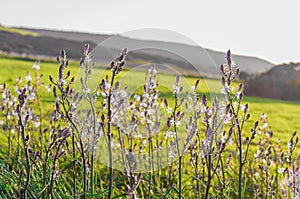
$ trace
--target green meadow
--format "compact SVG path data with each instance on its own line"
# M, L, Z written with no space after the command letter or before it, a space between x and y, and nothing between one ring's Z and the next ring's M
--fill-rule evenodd
M289 140L289 136L292 132L300 129L300 103L254 97L245 96L243 104L249 103L251 117L245 126L249 131L254 122L260 119L261 114L264 113L268 115L268 121L269 125L272 129L275 138L282 140L284 144ZM6 82L12 91L17 78L22 76L22 84L26 82L25 77L28 71L34 80L34 71L32 67L35 61L34 59L2 56L0 59L0 83ZM121 87L126 85L131 93L140 92L143 88L146 72L140 70L128 69L121 72L120 76L118 77ZM221 88L220 80L212 79L200 79L199 96L204 94L209 97L220 96ZM158 74L158 79L159 89L161 92L160 96L169 100L172 101L172 86L175 80L175 75L162 74ZM53 60L41 60L39 74L43 74L41 81L43 81L45 86L50 84L49 75L57 77L59 65ZM110 72L103 66L98 66L93 69L92 77L90 81L91 87L97 85L101 79L105 77ZM84 75L79 66L79 61L71 60L68 67L75 78L75 87L80 91L80 77ZM45 89L41 88L42 94L42 102L45 110L53 106L54 99L52 93L48 93ZM194 77L181 77L181 83L184 89L187 90L193 85L198 78ZM235 83L237 87L239 83Z
M55 107L55 99L51 91L47 91L45 87L51 84L49 78L50 74L56 80L58 75L59 64L54 60L49 59L41 60L40 64L40 70L36 71L32 68L35 62L34 58L11 57L6 55L0 55L0 84L6 83L15 96L14 85L20 76L22 80L21 85L27 84L26 76L30 75L32 79L31 83L35 84L36 77L43 75L40 80L43 84L39 88L39 100L41 110L37 106L36 111L40 111L45 117L42 123L43 128L48 127L50 115ZM300 103L245 96L241 105L249 104L250 119L246 121L243 132L243 137L251 137L251 129L256 121L260 121L261 114L264 113L268 115L268 128L272 128L274 140L281 140L280 144L282 149L285 150L293 132L300 129ZM174 163L149 175L146 173L142 173L143 179L139 187L136 192L142 199L151 194L154 198L177 198L177 171ZM71 194L76 192L82 196L82 189L86 194L85 188L81 185L86 182L79 173L86 167L79 162L81 161L70 163L73 157L66 155L60 162L63 174L58 180L52 198L78 198ZM0 168L4 168L0 180L0 199L2 192L6 194L4 198L15 196L20 192L17 189L18 172L19 167L12 169L10 165L10 161L19 161L19 151L14 158L8 158L9 162L5 167L7 149L9 145L6 141L10 139L5 130L0 129L0 155ZM204 95L206 95L210 104L214 97L222 98L221 91L222 87L220 79L210 79L182 76L180 82L183 88L184 93L190 90L191 86L199 79L198 94L200 98ZM117 77L121 88L126 86L128 90L132 95L136 93L142 93L146 75L146 71L139 69L125 68ZM45 165L52 165L46 157L47 163L42 165L36 164L35 172L31 173L32 179L31 184L28 190L28 194L35 193L42 198L48 198L47 191L52 193L52 190L48 190L47 180L43 177L43 173L51 173ZM204 180L200 180L194 179L193 173L193 169L190 164L189 155L185 155L182 162L184 174L182 179L184 187L182 189L186 198L195 198L193 182L203 191L206 186ZM94 188L88 187L91 191L87 198L105 198L107 191L106 178L108 170L100 164L96 164L95 169L95 176L90 176L89 181L97 186ZM253 196L253 183L257 183L251 173L251 168L265 163L259 161L253 163L252 160L255 152L258 148L259 139L263 139L265 143L269 142L265 135L258 135L252 145L257 145L249 148L249 157L244 169L245 179L250 181L245 184L244 190L247 190L248 197ZM158 73L158 89L160 92L160 98L168 100L171 107L174 102L172 88L176 78L176 74L165 73ZM110 69L100 64L96 64L92 72L89 82L89 88L95 89L102 79L111 75ZM232 166L227 169L229 188L223 192L222 198L230 198L236 195L237 190L236 186L237 174L235 168L239 163L235 161ZM80 78L84 76L84 71L80 69L79 61L70 60L68 69L75 78L73 87L77 92L81 92L81 87ZM126 191L123 184L124 178L122 171L114 171L114 194L115 198L127 198ZM69 172L71 167L75 169L79 177L75 182ZM101 153L97 153L97 157L107 159L106 149L100 148ZM33 145L38 147L40 143L34 141L41 138L41 134L31 137ZM276 168L269 168L270 173L274 173L281 178L276 164ZM278 186L281 182L276 177L274 190L279 190ZM230 145L223 158L226 158L230 151L235 149ZM234 82L232 87L238 88L240 82ZM211 196L217 197L216 193L213 192L211 187ZM166 150L169 147L167 141L160 146L167 145ZM159 112L166 111L164 105ZM11 181L17 185L10 186ZM299 149L297 147L294 152L298 153ZM12 146L16 146L16 142L12 142ZM163 154L163 156L169 157L169 154ZM211 181L217 183L216 178ZM185 135L179 135L180 139ZM269 187L262 184L261 187ZM108 147L105 144L100 146ZM150 187L153 191L148 191ZM36 132L34 129L34 136Z

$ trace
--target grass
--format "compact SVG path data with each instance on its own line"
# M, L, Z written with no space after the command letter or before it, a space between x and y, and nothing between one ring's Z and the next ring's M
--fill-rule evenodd
M257 120L259 120L262 113L265 113L270 116L268 119L270 125L274 133L275 138L277 138L286 143L289 139L289 137L285 135L300 129L300 123L294 121L300 121L300 104L298 103L279 100L270 99L246 96L244 99L244 104L248 102L250 106L251 117L246 127L249 131L253 123ZM23 77L23 82L26 74L29 71L33 77L33 71L32 66L35 61L34 59L5 57L0 58L0 69L1 67L0 83L7 82L11 88L15 81L19 76ZM133 93L137 90L141 91L143 88L143 84L145 77L145 71L131 69L122 72L118 78L121 86L128 86L129 90ZM175 79L175 75L159 74L158 79L162 97L172 101L172 86ZM49 75L56 77L57 75L58 64L53 60L48 60L46 61L41 61L41 68L39 73L43 75L42 80L46 85L50 85ZM222 89L219 80L209 79L202 79L200 82L199 93L210 94L214 95ZM94 70L90 84L92 85L96 85L101 77L104 77L109 72L102 67ZM79 63L75 61L70 61L70 69L73 74L77 74L75 82L78 87L80 87L79 79L83 75L79 68ZM198 78L194 77L182 77L182 85L185 89L189 89ZM53 106L54 99L51 93L45 93L41 101L48 107Z
M260 120L260 115L264 113L268 114L268 122L272 128L275 139L280 139L283 148L286 148L286 144L290 138L290 134L295 130L300 129L300 123L296 122L300 120L300 104L285 101L259 98L245 96L243 104L249 103L251 118L246 124L244 134L251 135L250 129L252 128L255 121ZM2 56L0 59L0 83L7 82L8 87L12 88L16 79L21 75L23 82L21 83L26 83L25 76L28 71L33 78L34 74L32 66L36 60L29 58L21 58ZM128 69L122 72L118 77L121 87L128 86L129 91L133 93L142 91L145 77L145 72L140 70ZM175 80L175 76L166 74L158 74L159 89L163 98L167 98L170 104L174 103L172 91L172 86ZM209 97L213 97L219 93L222 87L219 80L209 79L200 79L199 94L205 94ZM41 80L47 85L50 85L49 76L50 75L57 79L58 64L53 60L45 60L40 63L41 68L38 73L44 75ZM99 65L93 72L92 76L89 82L91 88L95 87L102 78L110 72ZM80 79L83 75L79 67L79 63L75 61L70 61L69 68L75 77L75 89L80 87ZM54 102L54 98L51 93L47 93L46 91L42 91L44 96L41 99L44 114L53 108ZM70 185L66 182L71 180L66 177L59 178L59 181L55 193L58 197L66 192L70 193L71 187L65 187ZM185 90L188 90L198 78L192 77L181 77L181 83ZM187 173L191 172L188 158L183 158L183 168L190 168L183 171ZM116 174L119 171L115 171L115 177L116 187L125 179ZM157 187L153 188L155 194L166 194L168 190L161 190ZM143 182L137 192L144 197L142 190L147 190L144 186L148 184ZM186 182L191 181L192 175L184 175L183 180L184 184L189 184ZM63 159L63 167L68 168L68 158ZM105 175L105 171L101 174L101 166L97 165L97 174ZM186 197L192 188L183 187ZM179 192L175 187L171 187L168 192ZM6 140L5 134L0 133L0 140ZM154 179L153 181L158 180L161 187L164 179ZM40 178L33 173L33 181ZM165 176L158 172L153 175L155 178L160 175ZM99 154L104 159L105 152ZM239 83L235 82L233 86L237 87ZM0 185L7 183L0 180ZM101 184L99 190L104 192ZM0 146L5 146L5 143L1 143ZM250 150L252 156L254 151ZM101 176L102 180L105 176ZM76 187L80 189L82 187Z
M286 143L289 139L286 134L300 129L300 123L295 121L300 121L300 104L293 102L246 96L244 99L244 104L249 102L251 117L246 128L250 129L255 121L260 119L260 114L265 113L269 116L268 120L276 138L280 139ZM23 82L26 74L29 71L33 77L33 71L32 66L36 60L32 59L3 57L0 57L0 83L7 82L11 88L15 81L19 76L23 77ZM128 86L129 91L142 90L145 77L145 72L131 69L122 72L118 78L121 86ZM162 97L168 99L172 98L172 86L175 79L174 75L159 74L158 79ZM41 68L39 73L43 75L42 80L46 85L50 85L49 75L56 77L57 75L58 64L54 61L49 60L47 61L41 61ZM200 81L199 92L206 94L211 93L213 96L222 89L219 80L209 79L203 79ZM102 68L98 68L94 70L90 84L92 85L96 85L101 77L105 76L109 72ZM79 63L75 61L70 61L70 69L72 73L77 75L75 82L77 86L80 86L79 77L83 75L81 71L79 71ZM194 77L182 77L182 86L189 89L198 78ZM54 101L51 93L45 95L42 99L46 106L52 106Z
M38 36L38 34L34 32L29 31L18 28L8 27L0 26L0 31L11 32L11 33L15 33L19 34L23 36L34 36L34 37Z
M274 138L280 139L283 144L286 144L290 139L288 135L294 131L300 129L300 123L295 121L300 121L300 104L286 101L254 97L246 96L244 99L244 104L248 103L250 108L251 118L246 124L246 132L250 132L254 122L260 119L260 114L265 113L269 116L268 120L274 134ZM33 77L33 71L32 66L35 61L34 59L20 58L2 57L0 60L1 75L0 76L0 83L7 82L11 88L15 81L19 76L23 77L23 81L25 81L24 77L28 71ZM142 92L145 75L145 71L130 69L126 71L123 71L118 78L121 86L128 86L129 91L133 93L137 90ZM172 86L175 79L175 75L159 74L158 78L159 84L159 89L161 92L161 97L166 98L172 102L173 97L172 90ZM49 75L56 77L57 75L58 64L53 60L48 60L46 61L41 61L41 68L39 73L43 75L42 80L46 85L50 85ZM199 92L208 96L211 92L213 98L221 89L221 85L219 80L209 79L203 79L200 81ZM69 68L73 74L77 74L76 76L75 85L80 88L79 78L84 75L80 69L79 71L79 63L75 61L70 61L70 66ZM102 67L94 70L90 83L92 86L97 84L100 78L110 73ZM44 93L42 99L41 99L44 104L44 111L48 111L53 106L54 100L52 93ZM182 86L186 89L190 88L198 78L194 77L182 77Z

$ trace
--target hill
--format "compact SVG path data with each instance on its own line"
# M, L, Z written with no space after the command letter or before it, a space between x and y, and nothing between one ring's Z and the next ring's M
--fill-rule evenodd
M54 57L58 55L59 51L62 49L66 49L70 58L77 58L81 56L82 52L82 47L85 43L90 41L75 41L44 36L40 36L22 35L17 32L0 31L0 50L5 52L23 54L29 55L46 56L50 56ZM92 45L92 47L96 45Z
M129 62L128 65L133 67L145 63L157 63L174 67L184 74L197 75L201 74L202 76L215 77L219 76L218 65L224 62L224 53L200 47L177 43L157 41L142 40L125 37L118 35L112 35L94 34L51 30L24 28L19 28L19 30L26 31L34 34L23 35L16 32L9 31L2 28L0 31L0 50L9 52L22 53L36 55L56 56L60 49L63 48L69 52L69 57L77 59L81 56L83 43L89 42L92 47L97 47L94 49L95 61L107 64L120 49L127 47L131 50L128 58ZM272 63L259 58L247 56L234 55L236 63L241 67L241 71L247 76L254 76L268 70L273 67Z
M252 96L257 96L275 99L298 101L300 100L300 94L299 90L300 84L300 63L292 63L287 64L282 64L275 67L259 76L254 79L250 80L246 83L246 94Z

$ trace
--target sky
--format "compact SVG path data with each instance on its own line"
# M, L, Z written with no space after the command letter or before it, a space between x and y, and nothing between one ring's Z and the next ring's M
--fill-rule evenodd
M42 28L61 30L69 30L95 33L116 34L123 34L139 38L172 41L194 44L207 48L222 51L229 49L236 54L255 56L265 59L275 64L292 61L300 63L300 1L294 0L277 1L273 0L205 0L146 0L80 0L53 0L49 1L33 0L0 0L0 24L7 26ZM137 31L146 28L150 30L168 30L163 32L151 31Z

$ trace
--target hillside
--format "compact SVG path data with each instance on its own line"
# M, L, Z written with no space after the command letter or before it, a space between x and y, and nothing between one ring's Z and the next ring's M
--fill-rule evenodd
M300 94L299 90L300 84L300 63L290 63L288 64L282 64L277 66L273 68L269 71L261 75L254 79L250 80L246 83L246 94L252 96L257 96L275 99L298 101L300 100Z
M44 36L40 36L22 35L16 32L0 31L0 50L12 53L15 53L31 55L52 56L57 56L60 50L64 49L68 51L68 56L71 58L77 58L81 56L82 52L82 47L85 43L90 41L75 41L69 40L50 37ZM92 47L96 45L91 44Z
M142 64L149 63L157 63L174 67L181 72L190 75L199 75L211 77L217 77L219 74L218 68L220 63L224 62L224 53L202 48L202 47L169 42L153 41L134 39L117 35L107 35L59 31L23 28L21 30L35 34L34 36L28 35L22 35L17 32L7 31L4 29L0 30L0 50L10 52L30 54L37 55L56 56L60 49L63 48L67 50L71 58L78 59L81 55L83 43L89 42L92 47L98 46L94 49L95 61L102 63L107 64L120 49L127 47L131 50L128 57L129 63L128 65L132 67ZM273 67L273 64L259 58L246 56L234 55L236 63L241 67L241 71L247 76L254 76L268 70ZM101 44L97 46L100 42Z

